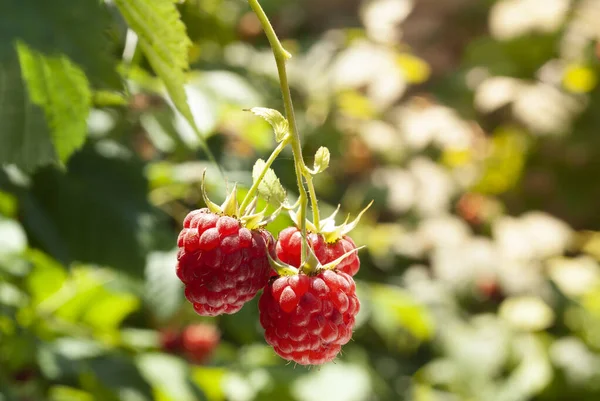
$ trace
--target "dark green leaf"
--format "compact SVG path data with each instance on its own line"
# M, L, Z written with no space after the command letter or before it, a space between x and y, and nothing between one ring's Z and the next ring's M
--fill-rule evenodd
M86 120L91 100L89 82L96 88L108 87L116 89L122 87L115 68L117 60L109 55L111 44L107 34L110 27L110 19L104 3L93 0L83 0L75 2L60 0L49 2L37 0L6 0L0 6L0 25L2 29L2 40L0 44L0 119L3 123L0 129L0 164L15 164L26 171L32 171L38 166L65 161L71 153L82 145L86 132Z
M49 129L46 123L43 110L32 102L24 87L21 77L21 69L17 59L0 64L0 122L0 164L15 164L26 171L32 171L38 166L52 163L57 160L56 153L51 141Z
M165 235L161 215L149 205L146 197L147 183L143 175L142 164L127 154L120 154L119 147L110 143L102 143L94 149L91 145L78 154L70 161L66 175L52 168L44 169L34 176L32 190L23 197L23 216L24 224L36 244L61 261L66 264L76 260L110 266L138 276L142 276L147 248L161 245L150 243ZM151 238L147 238L146 233L151 233Z

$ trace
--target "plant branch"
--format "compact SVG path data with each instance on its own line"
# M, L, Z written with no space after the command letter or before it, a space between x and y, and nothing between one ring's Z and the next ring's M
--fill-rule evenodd
M308 246L306 236L306 216L308 197L302 178L306 176L307 170L303 158L300 137L297 127L289 85L285 62L292 56L283 47L274 30L267 16L257 0L248 0L249 5L257 16L270 43L276 63L284 105L286 117L290 128L290 140L292 147L296 175L299 192L300 209L299 212L300 227L302 234L302 260L304 260ZM314 189L311 189L311 193L314 193ZM315 198L313 204L317 203Z

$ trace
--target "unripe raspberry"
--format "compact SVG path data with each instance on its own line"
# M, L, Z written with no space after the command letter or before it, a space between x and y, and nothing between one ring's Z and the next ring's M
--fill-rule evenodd
M356 249L356 245L350 236L345 235L331 243L327 243L322 234L312 233L308 233L307 237L309 245L313 250L320 263L324 265L333 261L352 250ZM302 239L300 230L296 227L288 227L280 232L276 248L277 257L283 262L296 267L300 267L301 241ZM338 270L353 276L357 273L360 267L360 260L356 252L350 254L337 265Z
M282 358L304 365L317 365L332 361L338 355L342 346L351 339L356 315L361 307L355 292L355 283L351 276L343 272L328 270L323 270L314 276L308 276L302 273L291 276L284 276L272 279L259 300L260 322L265 331L265 339Z
M268 231L261 229L251 230L243 226L241 222L232 216L214 214L207 209L191 211L184 220L183 228L178 238L179 251L178 256L177 275L185 285L185 296L194 306L196 313L205 316L216 316L224 313L231 314L240 310L245 303L253 298L259 290L265 286L272 272L267 255L267 249L274 253L274 239Z

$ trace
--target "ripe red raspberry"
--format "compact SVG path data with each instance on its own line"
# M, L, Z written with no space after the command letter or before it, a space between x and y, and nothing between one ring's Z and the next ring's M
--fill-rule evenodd
M314 276L308 276L303 273L291 276L284 276L272 279L264 291L259 301L260 322L265 331L265 340L274 347L276 353L286 360L291 360L303 365L311 364L316 365L325 363L334 359L341 350L341 346L347 343L351 338L356 316L361 306L355 292L355 283L351 276L345 273L331 270L323 270Z
M220 342L220 333L215 326L206 324L194 324L186 327L183 331L181 336L183 349L185 354L190 361L197 363L203 363L207 361Z
M356 249L356 245L350 236L344 235L336 241L332 243L327 243L321 234L313 233L308 233L307 237L310 245L320 263L324 265L335 260L350 251ZM276 248L277 257L283 262L296 267L300 267L301 251L301 231L296 227L291 226L285 229L280 232ZM360 259L355 251L337 265L337 270L353 276L357 273L360 267Z
M253 230L243 227L239 220L230 216L214 214L206 208L190 212L184 220L183 228L178 238L179 251L178 256L177 275L185 285L185 296L194 306L196 313L205 316L216 316L224 313L231 314L240 310L245 303L253 298L267 283L272 271L267 256L267 245L270 252L274 253L274 239L268 231L261 229Z

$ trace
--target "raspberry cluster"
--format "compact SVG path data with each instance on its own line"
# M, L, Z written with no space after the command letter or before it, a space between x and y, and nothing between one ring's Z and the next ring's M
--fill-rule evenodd
M236 313L263 288L264 290L259 301L260 322L265 331L266 340L282 358L304 365L325 363L334 359L352 336L356 315L360 308L353 276L359 271L360 264L355 243L348 235L342 234L328 243L324 234L310 231L306 238L316 264L306 271L306 264L301 264L302 234L298 227L289 227L281 231L277 242L266 229L246 227L243 219L205 208L190 212L184 220L178 239L177 275L185 285L185 295L199 315L212 316ZM184 349L190 360L201 360L205 352L214 342L214 338L206 335L206 329L189 329L182 335L165 334L163 341L164 349Z

